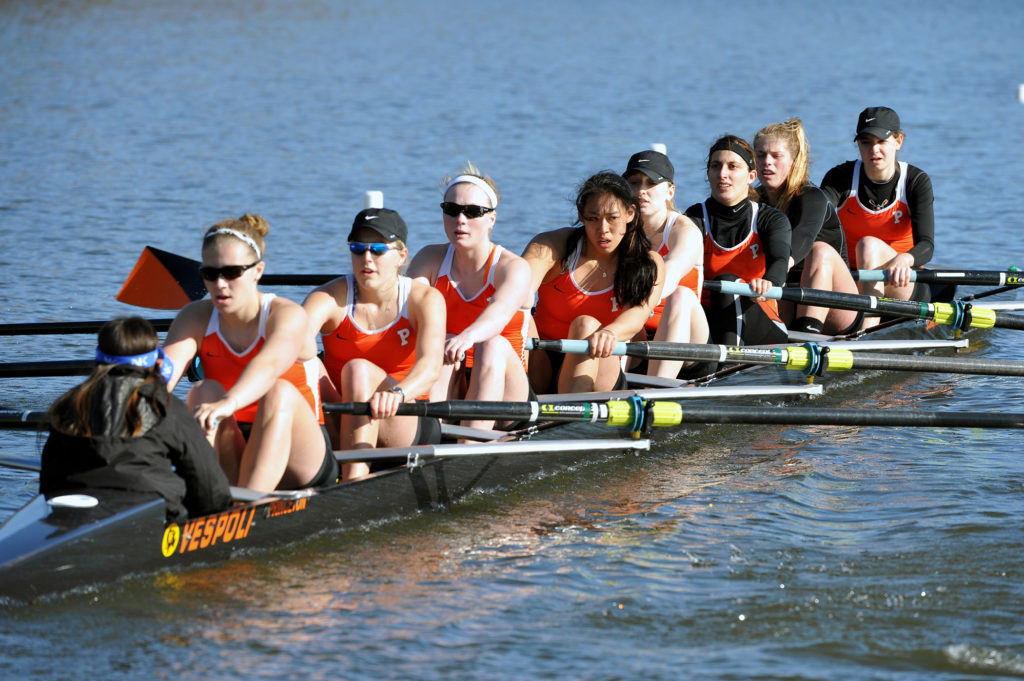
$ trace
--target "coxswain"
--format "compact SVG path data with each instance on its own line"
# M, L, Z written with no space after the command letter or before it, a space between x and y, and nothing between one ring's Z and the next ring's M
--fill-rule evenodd
M207 439L185 404L167 391L166 381L172 372L171 363L158 348L159 338L150 323L141 317L125 317L106 322L99 331L95 366L86 380L57 399L46 415L50 433L41 456L40 492L48 497L97 489L150 493L163 497L169 522L220 511L232 503L228 482Z

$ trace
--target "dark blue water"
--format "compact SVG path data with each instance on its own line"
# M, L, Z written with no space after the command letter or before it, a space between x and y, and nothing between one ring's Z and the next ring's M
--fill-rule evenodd
M196 258L203 228L250 210L270 220L268 272L341 272L349 264L341 243L366 189L379 189L409 223L412 249L443 238L437 205L441 178L470 159L495 178L504 195L495 238L516 251L536 232L570 223L575 185L602 168L622 169L631 152L665 142L677 169L677 205L705 198L704 160L709 143L727 131L749 136L762 125L799 115L811 139L815 178L856 153L850 139L859 109L882 103L899 111L908 134L902 157L929 172L935 185L938 264L987 268L1024 265L1016 185L1024 170L1024 106L1016 97L1024 76L1024 7L1015 2L714 3L503 2L67 2L0 2L0 311L4 322L98 319L134 311L113 298L146 244ZM0 612L0 675L4 678L206 678L966 679L1024 677L1024 571L1021 567L1024 478L1018 435L1007 431L779 427L664 434L652 454L604 461L471 500L444 512L317 540L213 568L133 580L46 604ZM835 382L831 404L943 410L1018 410L1024 391L1018 379L907 375ZM69 336L0 338L0 361L88 356L93 339ZM0 394L4 406L44 408L73 380L4 380ZM975 356L1024 359L1018 331L975 334ZM31 497L33 475L0 468L0 518ZM34 435L0 433L1 456L31 462L39 450Z

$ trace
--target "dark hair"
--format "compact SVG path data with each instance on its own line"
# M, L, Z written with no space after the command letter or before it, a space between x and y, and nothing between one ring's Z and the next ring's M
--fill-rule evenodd
M93 434L94 395L100 383L113 369L125 366L98 362L87 380L58 398L47 413L47 421L55 429L72 435L88 437ZM135 316L118 318L105 323L100 329L98 337L98 348L105 354L119 356L144 354L157 348L159 339L151 324L144 318ZM132 371L141 373L143 381L137 385L125 403L124 430L120 435L137 436L142 428L143 419L139 409L141 400L147 400L153 411L162 418L167 412L168 393L159 372L159 365L149 368L132 367ZM141 394L143 387L151 383L156 385L148 396Z
M729 134L721 137L714 142L710 148L706 161L706 170L710 170L711 157L717 151L723 150L731 151L741 157L751 171L756 171L755 154L754 150L748 142L739 136ZM756 202L760 200L760 195L752 182L748 188L748 198Z
M562 261L563 268L567 266L569 257L585 234L582 217L586 201L594 195L607 194L618 200L625 208L634 208L634 218L627 226L625 235L617 248L618 261L614 281L615 297L621 307L643 305L648 299L657 279L657 267L650 255L650 241L644 230L639 204L628 182L620 175L611 171L602 171L589 178L579 187L576 202L578 227L570 233L566 243L565 255Z

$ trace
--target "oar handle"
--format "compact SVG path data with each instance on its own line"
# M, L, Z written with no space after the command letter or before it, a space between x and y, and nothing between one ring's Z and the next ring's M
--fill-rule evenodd
M551 352L569 354L588 354L590 351L590 345L588 340L569 339L553 340L543 340L535 338L528 338L525 343L526 350L541 350ZM612 355L619 356L626 355L629 351L627 343L623 342L617 342L614 347Z
M734 281L720 280L712 280L704 282L703 287L710 291L717 291L725 294L755 297L762 296L766 298L777 299L782 299L783 295L781 287L773 286L765 294L759 294L753 291L749 284Z
M1019 286L1024 285L1024 273L1012 267L1005 271L993 270L930 270L926 269L912 270L910 274L910 281L932 284L968 285L991 286ZM886 270L865 270L861 269L852 271L855 280L867 282L884 282L888 280Z

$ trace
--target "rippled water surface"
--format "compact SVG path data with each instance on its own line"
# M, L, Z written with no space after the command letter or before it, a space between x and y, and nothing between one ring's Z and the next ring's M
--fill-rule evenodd
M339 247L366 189L379 189L409 223L412 249L443 239L437 208L440 179L470 159L496 178L504 197L495 237L516 251L535 233L570 223L575 185L597 169L622 169L629 155L653 142L665 142L677 169L677 205L690 205L708 194L702 168L708 144L725 131L749 136L762 125L799 114L813 146L813 179L856 153L851 140L858 110L883 103L899 111L908 134L902 157L929 172L935 184L938 264L994 269L1024 262L1015 185L1024 171L1024 108L1016 93L1024 78L1024 7L1015 2L714 3L502 2L106 2L0 2L0 283L0 311L5 322L101 319L133 310L113 297L146 244L196 258L202 229L217 220L251 210L269 218L269 272L342 272L349 262ZM131 579L100 590L0 612L0 674L5 678L234 678L943 679L1024 677L1024 571L1021 567L1024 476L1018 434L994 430L818 428L777 426L662 433L650 454L607 459L473 498L443 512L333 535L206 569ZM907 374L833 379L823 404L933 410L1016 410L1024 398L1020 379ZM0 361L88 356L93 339L73 336L0 338ZM2 405L42 409L72 383L68 378L2 379ZM31 498L34 475L0 467L0 519ZM973 333L974 355L1024 360L1018 331ZM30 464L39 456L35 435L0 432L1 457Z

